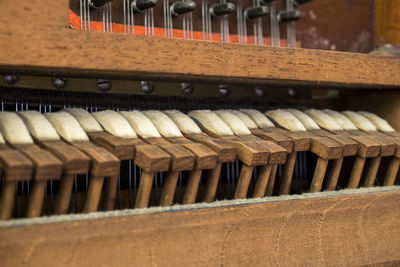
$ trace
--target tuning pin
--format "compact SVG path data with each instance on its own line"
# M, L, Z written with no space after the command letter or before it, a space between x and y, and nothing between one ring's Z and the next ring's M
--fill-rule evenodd
M194 11L196 7L196 3L193 1L177 1L179 2L174 2L170 7L171 16L176 17L180 15Z
M260 0L258 1L260 5L266 5L276 0Z
M278 20L280 23L284 23L296 21L302 18L302 14L300 10L294 10L290 11L283 11L279 12L277 16L278 16Z
M209 11L212 17L217 17L225 15L230 14L235 10L235 6L233 3L227 2L228 3L219 4L215 4L211 6L210 5Z
M131 4L133 9L137 12L143 13L141 12L143 12L147 9L153 8L158 2L158 0L133 0Z
M113 1L111 0L88 0L89 4L90 7L94 9L97 8L98 8L108 3L109 2Z
M269 8L266 6L262 6L258 7L253 7L245 9L244 14L245 18L248 20L256 19L264 16L268 15L269 11Z
M294 4L296 5L300 5L313 1L311 0L294 0Z

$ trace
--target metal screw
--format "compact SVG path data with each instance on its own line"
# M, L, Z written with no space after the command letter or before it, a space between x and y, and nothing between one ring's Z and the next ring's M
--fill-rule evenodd
M140 86L141 91L146 94L150 94L154 90L154 86L152 82L145 81L141 81Z
M194 89L191 83L186 83L185 82L181 83L181 85L182 93L186 95L189 95L193 93Z
M262 88L256 87L255 90L255 94L260 97L263 96L264 96L264 89Z
M219 85L219 91L220 95L224 96L228 96L229 95L231 91L228 85Z
M61 89L65 88L65 87L67 84L67 79L62 77L52 77L52 81L53 85L56 89Z
M112 86L112 82L109 80L102 79L98 79L96 85L99 90L103 92L106 92L110 90Z
M295 96L296 95L296 91L292 88L288 88L288 95L291 96Z
M3 80L4 83L8 85L12 85L16 84L19 80L19 76L17 75L11 74L7 74L2 76Z

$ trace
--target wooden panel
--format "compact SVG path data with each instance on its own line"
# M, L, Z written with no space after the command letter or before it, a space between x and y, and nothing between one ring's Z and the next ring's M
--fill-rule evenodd
M146 214L114 217L113 213L104 214L86 215L87 219L81 220L63 221L56 218L49 219L58 222L52 223L5 227L6 221L0 229L0 256L3 266L17 266L25 264L32 266L122 266L128 264L134 266L158 265L163 266L248 266L304 266L343 265L354 266L389 263L397 266L400 262L400 208L400 191L377 192L376 188L362 195L357 189L358 194L338 196L329 192L330 197L306 197L302 199L264 203L239 205L223 203L213 208L200 209L200 205L172 208L175 212L159 212L149 209L154 214Z
M370 55L311 50L264 47L258 46L158 38L159 37L133 36L95 32L85 32L68 29L68 0L53 1L49 0L22 2L17 5L11 0L5 0L0 3L0 46L2 50L0 57L0 71L5 72L14 71L23 73L42 74L57 74L71 76L106 77L124 79L144 78L149 79L174 79L190 81L205 81L241 83L277 84L312 84L336 86L393 87L400 85L400 59L389 58Z
M400 44L400 0L375 0L375 45L390 44Z

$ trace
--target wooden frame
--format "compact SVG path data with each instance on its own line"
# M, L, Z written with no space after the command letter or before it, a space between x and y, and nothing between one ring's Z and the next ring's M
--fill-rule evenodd
M60 75L78 77L95 77L99 78L172 80L189 81L202 81L224 83L299 85L350 87L396 88L400 86L400 59L384 57L373 55L301 49L277 48L262 46L230 44L140 36L72 30L68 28L68 0L42 0L22 1L2 0L0 4L0 73L12 72L37 75Z
M247 200L241 202L227 201L214 204L205 204L206 208L200 204L172 207L53 217L0 222L0 257L2 266L17 266L25 264L32 266L121 266L125 265L140 266L156 265L167 266L226 266L236 265L267 266L273 265L288 266L333 265L359 266L364 265L397 266L400 262L400 210L398 206L400 202L400 192L398 187L375 188L350 190L322 194L318 193L295 196Z

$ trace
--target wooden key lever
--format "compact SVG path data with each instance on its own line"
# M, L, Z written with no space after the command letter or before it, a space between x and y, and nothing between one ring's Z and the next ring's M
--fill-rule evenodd
M296 160L297 156L297 152L308 151L310 147L310 138L304 136L295 132L288 131L277 127L263 114L260 111L252 109L241 109L240 112L234 114L238 115L250 130L252 134L264 140L273 142L285 149L288 153L286 163L284 164L281 182L279 189L279 194L289 194ZM270 178L268 182L266 193L267 196L272 196L275 184L275 180L277 169L276 165L272 167ZM246 117L242 114L248 115Z
M32 176L33 165L31 160L30 160L24 155L18 151L9 147L9 146L5 144L3 137L1 135L0 154L1 169L5 180L2 191L1 195L0 210L0 220L6 220L11 218L14 204L16 188L16 183L19 181L23 181L30 180Z
M230 162L234 162L236 158L236 148L229 142L218 138L214 138L207 135L203 133L199 127L190 117L183 113L177 110L167 110L163 112L175 123L175 124L186 138L194 142L202 144L217 153L218 157L217 163L216 167L210 170L208 174L205 190L202 200L205 202L211 202L215 200L216 191L221 171L222 163Z
M329 131L328 132L321 129L312 131L317 135L326 136L344 145L344 148L348 147L348 153L343 155L353 155L353 147L349 141L351 140L357 143L357 150L356 157L350 176L348 187L353 188L358 187L367 157L372 157L372 163L367 171L367 180L369 180L373 177L376 177L377 167L380 165L376 159L381 151L383 155L394 152L390 145L388 146L381 144L374 139L366 137L364 133L358 131L354 124L343 115L337 112L326 113L318 110L306 110L305 113L313 119L320 127ZM336 186L342 162L335 162L332 169L332 178L328 180L327 189L332 190L336 188ZM341 115L338 118L337 114Z
M59 187L55 205L55 214L63 214L68 212L73 183L74 183L74 176L78 174L84 174L89 172L90 162L89 157L78 149L62 141L54 128L44 115L43 115L37 111L27 111L18 113L23 120L34 140L37 145L50 152L60 160L63 164L63 172Z
M142 113L136 110L132 111L119 113L128 121L135 132L146 142L157 146L169 154L171 158L170 166L163 187L160 200L160 206L169 206L173 204L174 197L179 174L180 171L184 171L193 170L195 159L195 155L180 145L171 143L160 135L160 134L150 119Z
M62 168L62 162L60 161L48 151L42 149L35 145L27 129L22 120L16 113L10 112L0 112L0 129L8 143L17 150L24 154L28 158L33 162L33 183L31 193L30 201L28 205L27 217L35 217L40 216L43 206L44 193L47 185L47 181L51 179L58 180L61 178Z
M198 110L194 111L191 111L188 115L196 120L203 132L213 137L220 138L230 142L236 149L238 159L243 163L238 182L234 196L235 199L246 198L251 177L255 166L266 165L268 164L270 153L265 147L253 141L246 141L239 137L233 135L233 133L223 120L210 110ZM266 173L262 171L261 175Z
M264 197L265 193L270 177L272 168L275 170L278 164L285 164L287 156L287 151L283 148L269 141L265 141L251 134L250 130L246 126L251 123L251 119L246 115L234 110L219 110L215 112L230 128L235 135L246 141L253 142L262 146L268 151L269 155L268 164L261 166L259 170L260 172L256 183L254 192L252 197ZM250 126L255 127L254 123Z
M89 137L91 141L100 147L103 147L121 160L134 160L135 164L139 166L143 170L140 182L137 196L135 204L135 208L144 208L148 206L155 172L163 172L168 170L170 162L170 156L158 147L146 144L143 140L139 139L127 121L118 113L114 111L104 111L91 114L84 110L80 109L66 109L66 111L71 113L78 121ZM109 180L107 188L105 200L105 209L110 210L114 208L115 198L117 187L118 175L114 175Z
M285 110L278 110L267 112L267 114L273 118L281 127L284 127L289 130L294 130L298 134L310 139L310 151L318 156L317 162L313 177L310 188L310 192L317 192L321 190L328 164L328 160L342 158L343 156L343 146L340 144L328 138L324 137L320 137L316 136L311 133L307 132L303 124L291 113Z
M192 153L195 157L194 169L190 171L189 178L185 190L182 202L184 204L191 204L195 202L202 173L203 170L214 169L217 164L217 154L211 149L199 143L196 143L184 137L172 120L165 114L160 111L144 111L143 114L148 117L163 137L171 143L180 145L184 148Z
M67 142L83 152L91 159L90 172L90 180L84 210L85 213L97 211L102 191L104 181L106 177L114 177L119 175L120 160L106 150L93 144L81 127L78 122L73 116L66 112L56 112L54 113L45 113L46 117L56 130L59 135Z

